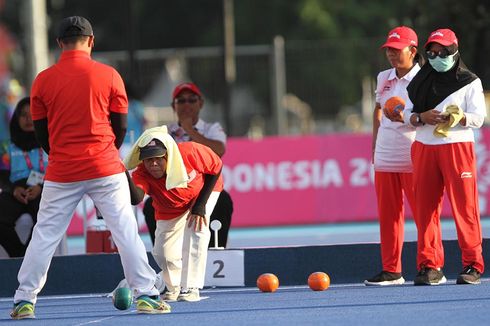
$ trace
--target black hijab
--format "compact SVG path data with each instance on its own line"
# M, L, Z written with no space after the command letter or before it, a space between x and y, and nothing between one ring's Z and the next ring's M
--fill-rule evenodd
M34 132L27 132L21 129L19 122L20 116L22 112L22 108L26 105L30 105L30 97L25 97L20 100L17 104L10 122L10 136L11 142L24 151L29 151L35 148L40 148L40 146L36 139Z
M455 65L448 72L438 72L432 68L428 61L415 76L407 87L408 95L414 106L412 112L421 113L433 109L446 98L450 95L478 78L478 77L467 68L460 57L458 52L455 57L456 61Z

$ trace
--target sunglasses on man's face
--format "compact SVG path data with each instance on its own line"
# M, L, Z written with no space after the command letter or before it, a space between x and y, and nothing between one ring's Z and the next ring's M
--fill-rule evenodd
M174 103L177 104L184 104L186 103L193 104L199 101L199 97L191 97L187 98L181 97L177 97L179 98L175 98Z
M445 48L439 51L426 51L427 57L430 59L434 59L438 56L441 58L446 58L450 55L449 51Z

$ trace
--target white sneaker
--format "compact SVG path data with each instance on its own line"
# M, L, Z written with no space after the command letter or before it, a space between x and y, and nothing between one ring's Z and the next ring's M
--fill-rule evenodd
M201 297L200 299L199 289L197 288L190 288L187 290L182 290L178 296L177 299L178 301L182 301L193 302L200 301Z
M180 291L176 290L178 291L170 292L169 291L165 292L163 300L164 299L166 301L177 301L180 294Z

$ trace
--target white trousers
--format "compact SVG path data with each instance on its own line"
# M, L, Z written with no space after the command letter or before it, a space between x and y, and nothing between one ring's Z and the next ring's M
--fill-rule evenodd
M218 199L220 192L212 192L206 204L206 213L205 217L208 227L204 227L199 231L195 231L194 224L190 229L188 225L187 217L190 211L187 211L180 216L170 220L157 220L157 225L155 233L155 242L153 250L153 255L157 263L162 270L162 277L169 291L172 292L179 291L181 287L185 289L192 288L202 288L204 285L208 248L210 237L210 232L209 228L210 216Z
M139 236L137 223L131 206L128 182L124 172L116 175L78 182L64 183L45 181L43 189L37 221L33 230L32 239L28 247L18 275L19 287L14 296L14 303L24 300L36 303L37 296L45 284L49 267L56 248L68 228L75 209L84 194L88 195L102 214L120 254L125 276L136 297L144 294L149 295L159 295L158 291L155 287L156 274L149 264L144 244Z

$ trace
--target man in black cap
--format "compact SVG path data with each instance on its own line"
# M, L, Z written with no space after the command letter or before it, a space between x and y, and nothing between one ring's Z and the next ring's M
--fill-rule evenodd
M19 287L14 296L14 308L10 316L15 319L34 318L34 307L38 294L43 287L54 251L67 229L77 205L85 194L89 196L103 215L118 249L126 278L137 299L136 305L138 313L170 313L170 306L161 300L155 285L156 274L149 264L144 245L138 233L138 228L131 205L126 170L120 159L118 150L125 136L128 102L122 79L115 69L92 60L90 56L94 43L92 25L84 17L74 16L63 19L60 25L57 41L62 53L58 62L38 75L33 83L31 94L31 111L37 137L43 148L49 155L49 163L46 172L37 224L18 275Z
M88 36L93 36L93 30L91 25L89 21L83 17L79 16L72 16L64 19L60 22L58 37L60 39L65 39L69 37Z

